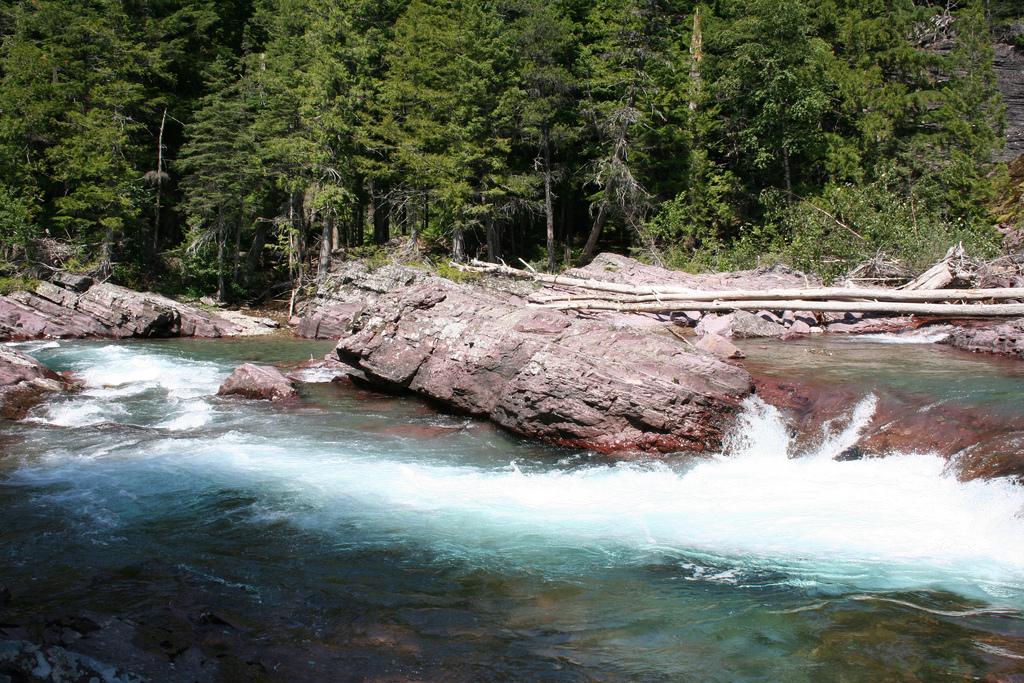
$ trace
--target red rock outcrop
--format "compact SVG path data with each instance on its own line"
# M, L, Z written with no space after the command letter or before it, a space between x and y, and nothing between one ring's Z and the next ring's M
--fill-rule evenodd
M41 401L47 394L71 389L72 385L61 376L30 356L10 348L0 346L0 418L9 419L22 419L32 407Z
M56 278L51 282L41 282L33 292L22 291L0 297L0 338L14 339L108 337L118 338L137 337L173 337L180 336L219 337L270 331L267 322L249 325L198 309L154 293L138 292L108 283L94 284L87 278Z
M338 357L360 370L371 384L390 390L407 390L466 413L483 416L512 431L556 443L607 451L636 450L659 452L717 450L737 403L752 390L750 378L744 369L703 354L693 353L676 339L597 319L593 321L557 311L527 307L515 296L503 296L432 277L415 285L382 295L359 312L337 346Z

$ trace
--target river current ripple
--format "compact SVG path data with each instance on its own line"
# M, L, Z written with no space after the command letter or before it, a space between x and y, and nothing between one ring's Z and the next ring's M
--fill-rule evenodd
M857 441L875 410L870 385L842 422L810 448L797 453L784 420L774 408L751 398L724 452L712 458L615 464L594 454L541 447L465 418L437 414L413 399L381 398L314 372L304 376L302 405L285 409L215 397L218 385L241 360L297 360L324 353L323 344L253 341L124 343L56 342L23 346L56 369L75 371L86 390L39 406L27 422L0 426L0 513L6 521L0 541L0 570L13 598L2 617L10 636L37 636L63 619L86 618L97 627L68 647L128 665L157 680L303 679L588 680L939 680L1024 671L1024 487L1002 480L959 482L940 458L923 452L844 462L832 459ZM922 351L902 346L892 351L911 360Z

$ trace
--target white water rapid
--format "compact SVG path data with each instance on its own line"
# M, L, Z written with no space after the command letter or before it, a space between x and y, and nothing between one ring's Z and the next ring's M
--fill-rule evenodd
M339 439L317 433L324 420L358 422L358 402L349 413L288 411L214 398L216 387L230 370L230 363L188 358L188 354L145 345L66 345L40 357L77 372L87 385L83 394L53 401L35 411L44 457L26 459L12 477L29 484L60 486L55 498L80 509L99 509L109 525L126 524L152 505L198 497L212 488L233 487L253 495L252 519L273 516L297 527L331 536L335 529L355 525L369 535L429 546L433 552L483 564L563 566L565 557L597 564L635 563L670 557L706 578L741 584L753 576L780 575L779 582L865 590L946 588L1001 604L1024 607L1024 488L1003 480L959 482L938 456L898 452L886 458L839 462L832 458L856 442L874 412L874 397L868 396L810 452L795 454L787 427L779 412L755 398L748 400L725 454L694 462L587 464L587 459L552 451L549 462L516 462L494 467L493 449L503 441L463 433L430 445L351 427L351 438ZM111 431L104 442L82 436L101 421L147 427L146 434Z

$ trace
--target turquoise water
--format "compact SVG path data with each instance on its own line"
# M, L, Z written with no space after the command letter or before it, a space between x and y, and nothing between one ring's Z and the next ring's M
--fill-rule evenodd
M855 344L784 367L782 352L773 360L785 371L833 372L863 387L863 400L851 407L848 427L793 459L787 425L774 409L750 400L725 453L710 459L615 464L596 454L542 447L464 417L439 414L415 399L382 397L308 371L299 404L284 408L215 397L216 387L239 361L296 361L324 355L331 345L278 339L229 341L81 342L25 346L54 368L73 371L87 384L84 393L40 405L26 423L0 425L1 577L15 598L0 622L32 625L60 614L108 615L134 623L133 647L153 656L138 666L156 680L174 680L195 647L212 663L203 674L210 680L433 680L789 681L968 680L994 672L1024 672L1024 489L1005 481L961 483L946 472L944 461L926 454L894 454L887 459L837 462L831 458L856 440L873 411L872 390L902 380L943 400L999 404L1010 420L1024 411L992 396L1021 397L1024 379L1012 369L960 354L935 359L934 347ZM231 638L206 634L209 612L231 624ZM937 378L955 369L974 379L951 387ZM865 364L873 347L882 363Z

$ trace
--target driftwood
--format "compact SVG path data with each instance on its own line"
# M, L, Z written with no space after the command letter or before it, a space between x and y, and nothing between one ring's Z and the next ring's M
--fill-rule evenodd
M853 312L952 317L1024 316L1024 303L963 303L1008 300L1024 300L1024 288L942 289L942 286L963 278L968 261L960 244L948 251L943 260L901 289L834 287L785 288L762 290L699 290L674 286L639 286L525 271L507 266L474 261L469 266L454 264L464 270L495 273L542 282L553 287L574 290L550 292L532 299L534 305L561 310L666 313L685 311L800 310L815 312Z
M967 258L962 242L949 249L944 257L937 263L920 275L901 287L904 290L932 290L944 288L958 280L969 278L968 269L971 264Z
M620 303L636 303L678 301L733 301L801 299L810 300L920 302L979 301L1014 299L1024 299L1024 288L955 289L943 290L904 290L873 288L823 288L752 290L660 290L655 294L615 295L614 301ZM591 294L574 294L566 293L534 298L536 303L552 303L596 298Z
M535 299L537 303L569 302L581 299L590 300L607 298L594 296L593 292L604 292L618 296L611 300L618 303L637 303L679 301L700 302L786 299L915 302L978 301L1006 299L1024 299L1024 288L953 289L941 290L908 290L884 288L844 288L830 287L763 290L700 290L670 286L639 286L531 272L507 266L474 261L471 266L458 266L464 270L475 272L492 272L567 287L588 290L585 294L562 293L546 295ZM778 308L780 301L771 301L771 308Z
M563 310L602 310L647 313L670 313L684 311L703 311L726 312L738 310L758 311L763 310L795 310L817 312L853 312L940 316L953 318L972 317L1024 316L1024 304L965 304L847 301L773 300L729 301L669 301L658 303L620 303L608 300L592 299L538 305L542 307Z

